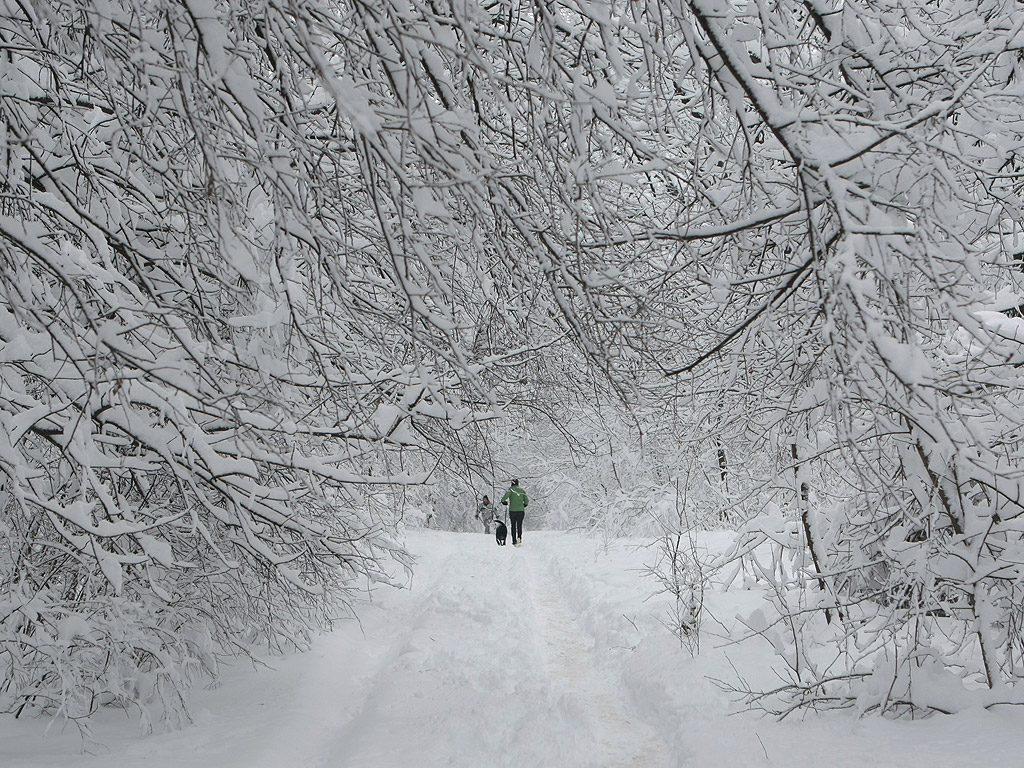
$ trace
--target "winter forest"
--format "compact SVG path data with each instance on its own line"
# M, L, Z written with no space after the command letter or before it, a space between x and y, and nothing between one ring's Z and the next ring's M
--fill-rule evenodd
M765 597L736 643L769 643L786 674L771 689L728 679L738 704L776 716L839 709L898 720L1024 702L1024 8L1010 0L0 0L0 713L88 720L114 702L149 724L185 723L192 689L216 678L225 660L259 647L288 652L355 614L367 594L416 572L402 533L409 525L468 531L464 510L518 476L531 491L531 526L654 542L649 589L672 598L670 631L689 654L700 656L709 583L759 582ZM695 543L706 533L728 533L728 545L710 554Z

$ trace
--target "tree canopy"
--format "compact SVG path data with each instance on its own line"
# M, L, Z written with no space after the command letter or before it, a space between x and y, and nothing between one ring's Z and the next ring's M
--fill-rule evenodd
M568 438L563 464L597 454L596 475L630 468L615 492L654 496L683 482L717 522L743 526L764 505L786 497L803 526L808 563L794 579L810 603L780 603L778 616L842 622L830 646L849 663L839 677L854 686L878 652L906 647L892 676L904 682L925 657L979 664L995 697L1021 674L1021 318L1021 9L1011 0L844 0L568 2L429 0L6 2L0 8L0 421L0 711L41 708L82 719L112 699L179 715L189 680L253 641L303 645L309 632L346 613L364 584L395 578L407 561L395 534L405 488L444 477L490 478L515 455L488 456L497 436L541 422ZM798 703L821 700L827 673L796 663L791 688ZM910 692L877 700L882 709L912 701ZM602 445L627 449L609 465Z

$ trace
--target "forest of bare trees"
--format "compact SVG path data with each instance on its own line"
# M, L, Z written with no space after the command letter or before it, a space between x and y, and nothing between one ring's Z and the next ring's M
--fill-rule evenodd
M0 712L46 711L81 720L112 701L168 721L185 716L188 686L217 672L218 659L259 647L302 647L378 581L401 580L409 564L398 529L406 503L433 487L468 493L528 464L545 492L552 525L657 535L675 566L680 635L699 630L699 583L707 568L752 567L775 595L750 641L770 641L792 672L778 691L745 691L752 704L782 714L803 706L860 706L863 710L948 709L935 684L970 687L981 702L1011 701L1024 669L1024 532L1021 172L1024 11L1012 0L644 0L620 1L326 0L202 3L197 0L4 0L0 23ZM698 564L685 534L698 526L736 529L736 546L726 561ZM766 568L764 548L783 547Z

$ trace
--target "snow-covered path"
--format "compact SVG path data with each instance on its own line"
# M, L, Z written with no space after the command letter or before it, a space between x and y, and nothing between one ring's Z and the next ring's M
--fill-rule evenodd
M97 723L93 755L79 755L72 730L42 739L43 721L0 725L0 766L145 766L348 768L429 768L433 766L570 766L581 768L654 767L675 765L657 734L630 709L617 677L574 612L549 566L559 559L560 534L531 532L524 548L497 547L490 536L413 531L409 543L418 560L410 589L379 588L372 603L361 608L361 625L347 621L319 641L311 652L267 660L272 669L234 671L215 689L195 694L195 724L181 731L139 738L123 715L104 713Z
M665 766L670 764L656 734L625 708L617 680L603 669L589 639L565 603L544 565L557 539L535 534L527 546L498 548L485 536L444 537L458 549L428 548L435 562L420 562L422 581L413 587L416 599L403 605L404 621L390 620L404 631L387 639L390 649L381 655L368 696L346 726L330 736L329 755L314 764L332 768L431 766L487 766L565 765L616 768L620 766Z
M664 596L649 599L656 586L640 574L654 553L631 542L600 542L565 533L528 531L524 548L499 548L484 534L409 531L408 545L418 561L410 589L380 588L360 611L361 623L342 622L307 653L267 659L270 668L253 669L243 664L227 672L218 687L194 692L193 723L180 731L142 736L132 715L109 709L95 718L95 741L84 755L75 727L49 727L47 721L0 718L0 768L556 768L800 768L825 764L832 768L943 768L1024 766L1024 714L1013 707L903 723L839 712L778 722L743 711L708 679L761 675L760 685L772 682L772 650L756 643L735 645L707 635L699 656L692 658L660 623L668 606ZM759 607L765 596L756 590L710 590L708 629L728 634L736 618ZM724 543L707 534L706 545L719 549Z
M614 672L605 669L593 647L593 639L588 637L550 575L537 567L538 559L528 552L518 565L536 618L537 636L541 641L548 685L565 709L578 711L583 716L577 727L596 750L591 759L593 765L651 767L669 765L665 746L650 727L641 722L638 714L626 706L621 685ZM549 557L558 555L548 551Z

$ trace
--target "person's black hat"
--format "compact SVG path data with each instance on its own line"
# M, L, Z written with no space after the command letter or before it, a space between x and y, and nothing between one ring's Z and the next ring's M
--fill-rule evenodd
M515 478L511 480L511 484L514 485L518 485L519 481L518 478Z

